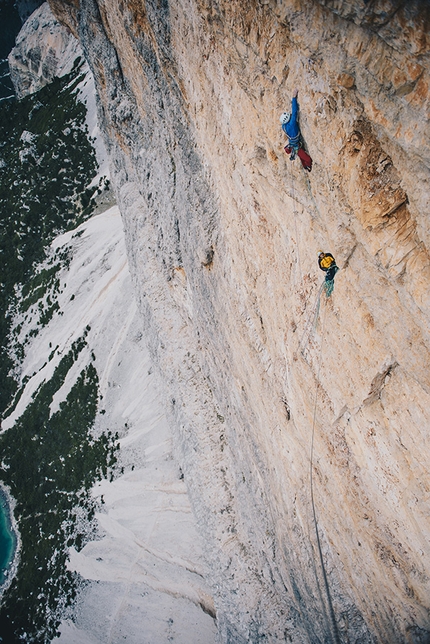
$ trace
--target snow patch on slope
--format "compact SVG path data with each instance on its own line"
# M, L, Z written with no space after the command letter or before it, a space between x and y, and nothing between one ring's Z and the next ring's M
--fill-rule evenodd
M52 414L66 397L80 372L94 355L100 382L101 404L95 427L96 434L108 429L119 434L121 475L114 481L102 480L94 490L94 496L102 498L103 510L97 516L102 536L101 540L88 543L81 552L71 551L70 568L92 582L82 592L74 619L63 623L59 640L62 644L118 642L125 634L128 642L148 642L209 643L215 640L216 627L213 617L213 604L204 579L205 571L202 548L188 500L185 483L173 458L171 435L157 389L158 385L144 340L127 265L124 237L119 212L116 206L55 239L51 252L68 247L73 255L69 265L60 272L59 311L32 341L23 362L21 378L30 377L15 411L5 420L3 428L10 427L23 412L40 383L50 378L60 360L88 327L87 346L80 354L61 389L57 393L51 406ZM24 321L23 334L27 334L33 320Z

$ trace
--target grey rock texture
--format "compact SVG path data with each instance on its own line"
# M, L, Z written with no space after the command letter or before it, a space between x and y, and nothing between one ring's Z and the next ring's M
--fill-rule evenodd
M174 424L176 449L207 550L221 642L278 642L423 643L429 641L430 553L428 438L430 399L429 347L429 101L429 11L427 3L392 2L191 0L181 2L120 0L50 1L53 11L79 37L97 82L100 120L111 156L113 179L124 222L130 268L153 359L164 379L166 407ZM310 176L284 154L278 114L288 107L294 87L299 87L300 124L315 165ZM321 275L316 260L319 248L333 252L340 268L331 299L322 296L319 318L315 314Z
M62 76L70 71L76 59L83 55L79 43L72 35L69 29L59 23L54 17L46 1L35 10L25 23L16 40L16 44L8 57L8 63L17 98L21 98L36 91L45 85L53 81L55 77Z

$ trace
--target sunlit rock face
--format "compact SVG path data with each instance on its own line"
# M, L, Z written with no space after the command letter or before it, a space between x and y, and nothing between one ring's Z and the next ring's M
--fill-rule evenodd
M429 68L429 9L425 2L257 2L184 0L180 3L106 0L67 3L50 0L56 15L79 37L96 79L101 123L110 152L116 190L125 226L129 263L153 359L164 379L166 406L175 425L176 448L206 547L222 642L426 642L430 636L429 601L430 548L428 451L430 379L428 212L429 177L428 98ZM310 175L285 155L279 113L288 108L294 87L299 89L300 121L305 143L315 163ZM323 275L316 264L318 249L333 252L339 267L334 293L318 307L317 294Z
M82 54L80 46L76 39L71 37L70 30L60 24L53 16L48 4L44 2L31 16L27 21L17 37L15 46L8 57L9 68L17 97L22 98L27 95L35 92L58 76L63 76L71 70L74 62Z

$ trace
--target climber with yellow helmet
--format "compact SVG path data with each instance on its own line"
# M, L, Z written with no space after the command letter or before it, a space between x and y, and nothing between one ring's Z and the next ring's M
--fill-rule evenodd
M331 253L325 253L322 251L318 251L318 262L320 269L326 273L325 280L325 288L327 297L331 296L334 286L334 278L338 270L335 259Z
M298 90L296 89L293 94L291 112L283 112L280 117L280 121L282 129L288 138L288 144L284 149L287 154L290 154L290 160L293 161L298 154L304 168L310 172L312 167L312 158L307 154L303 148L301 134L297 119L298 111L298 104L297 100Z

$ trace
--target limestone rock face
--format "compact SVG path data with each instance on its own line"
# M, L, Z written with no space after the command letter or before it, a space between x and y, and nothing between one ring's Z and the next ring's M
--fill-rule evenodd
M166 405L175 427L176 449L207 550L221 641L237 644L244 642L427 642L430 636L429 422L430 418L430 229L428 217L429 173L429 11L427 3L272 0L184 0L179 3L151 0L92 0L60 3L54 0L51 8L79 37L96 79L101 123L111 155L113 177L124 223L130 268L153 359L164 379ZM315 163L310 175L286 156L278 115L289 107L293 88L299 88L300 122L305 143ZM332 296L317 298L323 277L316 263L319 248L334 253L339 267Z
M45 85L53 81L55 77L62 76L70 71L76 58L82 55L81 48L78 41L72 36L69 29L62 25L54 18L49 6L45 1L28 19L18 35L15 46L9 55L8 60L11 76L17 97L21 98L36 91Z

